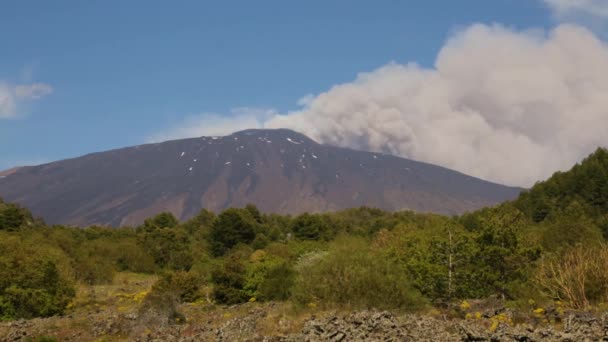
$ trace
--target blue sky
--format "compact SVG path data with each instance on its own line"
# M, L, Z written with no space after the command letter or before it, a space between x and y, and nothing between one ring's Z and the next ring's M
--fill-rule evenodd
M371 71L393 61L400 63L413 62L432 69L438 52L453 33L474 23L499 23L515 31L533 28L549 29L556 24L556 10L552 12L542 0L468 0L286 1L42 1L21 0L3 3L0 13L0 88L13 95L2 116L2 95L0 91L0 169L23 164L40 163L112 148L143 143L192 117L202 113L216 113L219 117L238 108L268 108L280 112L287 112L297 107L297 101L307 94L319 94L338 84L354 80L360 72Z

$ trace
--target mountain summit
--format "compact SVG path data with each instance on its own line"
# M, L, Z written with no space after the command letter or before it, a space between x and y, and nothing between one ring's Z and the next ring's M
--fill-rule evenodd
M194 215L202 208L218 211L230 207L237 207L252 203L265 212L292 213L328 211L360 206L368 206L391 210L409 209L418 211L454 214L516 198L521 189L503 186L465 175L445 168L379 153L366 152L319 144L302 134L286 129L273 130L245 130L228 136L192 138L137 146L96 153L42 165L19 168L0 178L0 197L29 207L36 216L41 216L50 223L80 225L101 224L114 226L139 224L146 218L162 211L170 211L179 218L186 219Z

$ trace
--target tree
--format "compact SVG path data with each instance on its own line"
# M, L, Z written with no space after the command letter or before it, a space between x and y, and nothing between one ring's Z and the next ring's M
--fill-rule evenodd
M5 203L0 199L0 230L16 230L24 226L33 224L34 220L31 214L28 210L17 205L12 203Z
M231 208L221 213L212 225L209 240L211 246L212 254L216 256L224 255L228 250L240 243L249 244L254 240L257 223L248 210Z
M222 266L217 268L212 274L212 282L214 283L213 292L213 296L216 301L221 304L236 304L245 302L250 299L245 290L244 291L246 269L240 260L237 257L233 256L226 260Z
M213 222L216 218L216 215L212 212L208 210L203 208L199 212L198 214L182 224L182 226L188 233L193 235L198 233L204 235L208 233L208 229L212 226Z
M189 236L182 229L156 229L152 231L143 233L139 236L139 242L146 251L153 257L156 264L162 268L167 267L174 270L180 270L187 271L192 267L193 261L192 253L190 247L190 243Z
M152 218L146 219L144 223L139 229L149 232L153 231L155 229L172 228L178 225L180 223L177 219L172 213L168 212L162 212Z
M509 288L517 281L525 280L527 267L541 256L538 248L530 249L523 247L520 243L518 234L524 219L520 211L511 206L506 205L497 208L492 214L487 217L482 218L482 228L477 234L475 240L478 248L474 257L474 278L477 284L486 285L480 288L480 295L485 296L495 293L500 295L504 299L510 297Z
M303 240L318 240L323 238L327 239L330 231L329 225L326 222L320 215L312 215L308 213L305 213L295 218L293 222L292 221L291 229L297 238Z
M245 211L246 209L257 223L262 224L263 222L263 217L259 210L255 205L251 204L247 204L245 207Z
M3 236L0 240L0 320L4 319L46 317L62 313L75 294L72 284L69 280L67 274L61 273L57 263L69 264L67 258L58 250L44 244L28 242L14 236Z

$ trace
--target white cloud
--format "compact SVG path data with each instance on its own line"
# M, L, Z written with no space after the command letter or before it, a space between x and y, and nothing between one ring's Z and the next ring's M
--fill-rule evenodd
M543 0L544 2L557 16L562 18L574 15L589 15L604 18L608 18L608 1L604 0Z
M52 87L46 84L40 83L35 83L28 85L19 85L15 87L15 94L17 98L24 99L39 99L43 97L52 93L53 89Z
M156 142L175 139L203 136L214 136L227 135L237 131L252 128L262 128L264 122L277 114L273 109L265 109L244 107L233 109L229 115L222 115L214 113L205 113L188 117L167 130L167 131L152 135L147 140L147 142Z
M14 118L20 115L19 108L24 102L38 100L52 93L53 89L50 85L42 83L38 83L19 85L14 86L9 84L0 82L0 119Z
M541 30L516 31L497 25L490 26L477 24L457 33L449 39L438 54L434 68L424 68L412 63L407 64L391 63L371 72L361 74L352 82L338 85L316 96L308 95L298 102L300 109L280 116L272 111L243 111L227 117L215 114L192 117L166 134L155 136L154 141L192 136L225 134L248 128L290 128L308 135L319 142L365 150L384 152L443 166L485 179L511 185L528 186L551 175L554 171L567 169L600 146L608 145L608 46L588 30L579 26L562 24L548 33Z
M588 30L574 25L562 25L550 32L534 31L518 32L499 26L474 25L452 37L440 51L434 69L426 69L416 65L391 63L372 72L360 74L354 82L338 85L306 102L304 108L288 115L277 116L265 123L266 127L285 127L300 131L321 142L374 151L383 151L452 168L477 177L508 184L528 186L560 169L566 169L600 145L608 147L608 47Z

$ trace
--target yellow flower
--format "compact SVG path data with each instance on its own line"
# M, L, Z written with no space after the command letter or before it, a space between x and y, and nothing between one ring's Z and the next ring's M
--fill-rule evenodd
M469 304L466 300L465 300L461 302L460 307L463 310L467 310L471 308L470 302Z
M256 297L251 297L249 300L249 302L256 302L257 298L256 300Z
M482 316L480 312L475 312L475 318L477 319L481 319Z
M540 315L544 315L545 314L545 310L542 308L538 308L534 310L533 309L534 314L540 316Z

